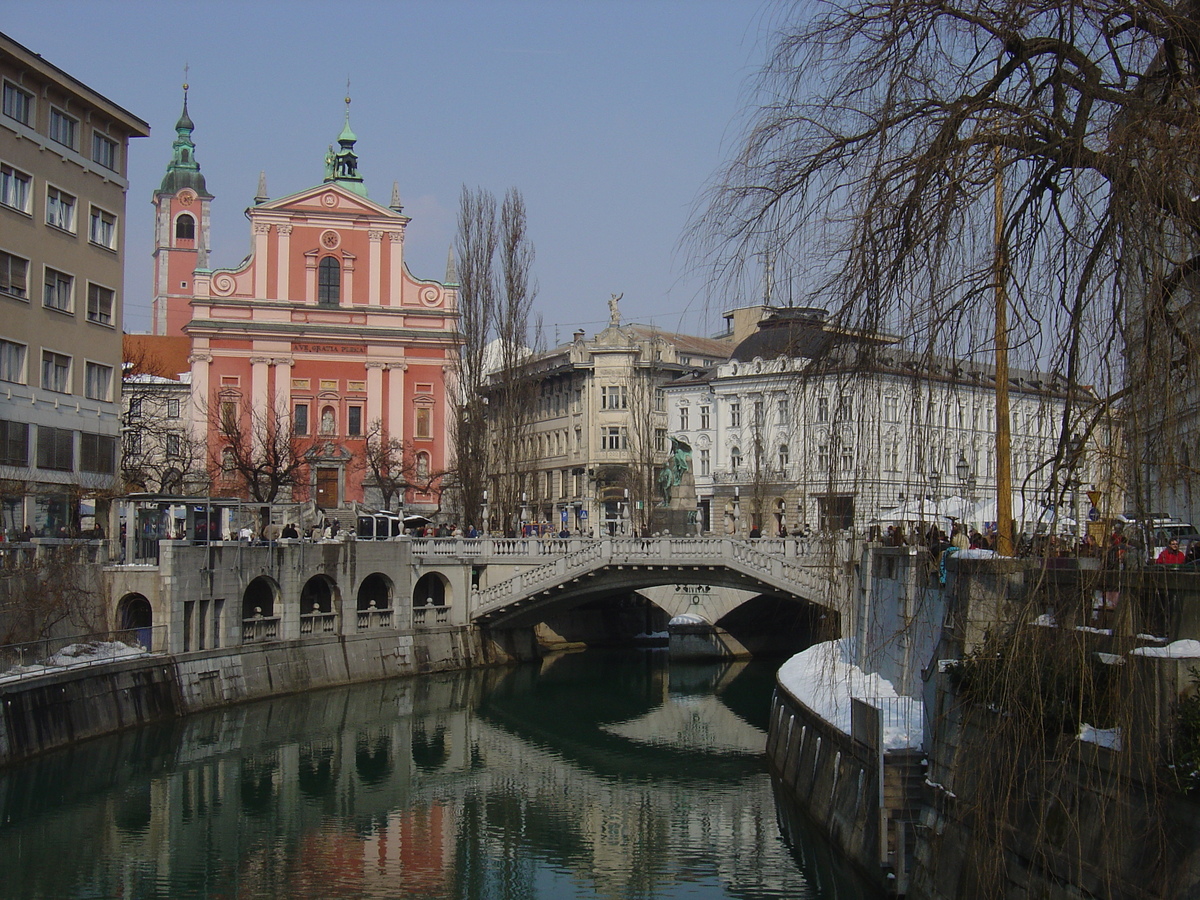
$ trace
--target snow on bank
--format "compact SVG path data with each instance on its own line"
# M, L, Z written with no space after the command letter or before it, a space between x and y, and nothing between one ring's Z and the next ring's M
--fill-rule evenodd
M923 703L919 700L898 695L891 683L877 674L868 674L852 663L854 642L850 637L815 645L790 659L779 669L778 678L785 689L821 717L847 734L851 733L851 698L859 698L883 709L883 740L885 749L920 748L923 736Z
M43 661L34 664L14 666L0 674L0 681L15 680L25 676L76 667L86 666L119 659L147 655L148 651L143 647L130 645L119 642L88 642L68 645Z
M1130 651L1132 655L1138 655L1150 657L1181 658L1195 658L1200 657L1200 641L1188 639L1175 641L1162 647L1141 647Z

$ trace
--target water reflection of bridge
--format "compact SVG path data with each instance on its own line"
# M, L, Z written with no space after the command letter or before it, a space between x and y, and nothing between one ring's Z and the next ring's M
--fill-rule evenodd
M531 696L517 683L529 674L519 669L385 682L236 708L80 746L65 757L49 757L0 777L0 812L8 823L43 817L79 849L78 869L92 872L90 883L106 895L132 896L148 880L179 896L215 875L196 860L205 857L233 874L241 894L311 893L312 885L293 884L324 872L326 895L393 895L398 884L415 895L464 896L465 883L500 878L513 883L509 896L530 894L532 871L510 865L518 846L607 896L650 895L664 871L707 872L737 892L760 885L765 859L787 857L775 825L773 798L760 761L765 733L701 691L675 691L663 670L654 689L613 687L608 706L593 711L595 729L608 735L608 746L583 754L561 747L567 729L554 724L567 698L542 702L540 716L529 716ZM52 846L21 840L18 828L0 833L0 855L14 863L10 874L40 885L44 896L74 894ZM671 735L662 723L676 718L709 735L703 764L637 771L626 762ZM651 846L668 855L691 843L670 836L704 834L705 857L654 866L630 865L629 848ZM780 861L796 882L775 884L776 896L801 896L804 877ZM735 681L742 663L721 670L719 688ZM53 808L41 805L37 791L55 784Z

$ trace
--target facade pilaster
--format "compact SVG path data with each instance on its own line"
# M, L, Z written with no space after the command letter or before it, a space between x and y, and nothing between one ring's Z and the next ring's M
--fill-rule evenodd
M382 292L383 276L381 262L381 245L384 231L372 228L368 231L369 247L369 266L370 278L368 296L368 305L373 306L379 306Z
M365 363L367 388L366 426L369 431L375 422L383 420L383 392L385 363L377 361L369 361Z
M266 223L255 223L253 228L254 232L254 246L255 268L254 287L255 297L259 299L266 299L267 285L267 268L268 256L267 251L270 225Z
M278 235L277 274L277 299L285 301L290 300L289 266L290 258L290 238L293 228L291 224L276 225L276 230Z
M403 261L403 251L404 231L393 231L389 233L390 261L390 277L389 282L396 294L389 291L390 295L386 304L390 306L402 306L402 297L399 292L402 283Z
M191 372L191 401L189 415L189 427L192 438L197 446L205 446L207 440L210 394L210 371L213 358L209 353L198 352L190 354L188 358Z
M250 391L251 405L248 416L245 420L251 430L252 444L256 452L263 450L266 429L271 428L272 410L269 404L269 386L271 359L267 357L252 357L250 361L252 370ZM261 422L256 422L256 417L261 417Z
M388 365L388 417L387 424L390 436L402 441L407 435L404 398L406 363L394 363Z

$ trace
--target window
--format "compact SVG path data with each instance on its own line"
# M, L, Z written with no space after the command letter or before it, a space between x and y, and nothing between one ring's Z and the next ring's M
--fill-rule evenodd
M667 433L665 429L655 429L655 434L654 443L656 452L663 452L666 450L667 440Z
M181 454L181 439L179 434L173 433L168 433L165 437L165 452L168 458L173 459L177 459Z
M432 432L432 410L427 407L418 407L415 412L415 422L414 437L420 439L431 439L433 435Z
M617 450L621 449L621 428L614 426L610 426L601 429L601 448L605 450Z
M784 444L781 444L778 449L778 454L779 468L782 470L786 470L789 464L790 458L790 453L788 445Z
M44 290L44 307L70 313L72 312L73 276L48 267L45 269Z
M818 446L818 469L823 473L828 472L830 463L829 448L827 444L822 444Z
M32 177L6 164L0 164L0 204L25 213L29 213Z
M711 427L710 423L711 419L709 406L701 406L699 409L700 428L703 430L707 430Z
M72 149L77 147L78 128L79 124L78 120L57 109L52 107L50 111L50 120L49 137L53 140Z
M829 422L829 398L825 396L821 396L817 398L816 422Z
M11 83L5 82L3 88L3 110L4 114L28 126L32 126L33 95Z
M741 411L740 402L736 401L730 402L730 428L737 428L741 427Z
M699 452L699 474L702 476L709 476L711 472L711 464L710 451L707 449L701 449Z
M890 394L885 396L884 401L884 417L886 422L895 423L899 421L898 398L896 395Z
M680 429L684 431L689 430L689 410L686 406L679 409L680 425Z
M46 214L46 224L70 232L75 232L75 218L76 198L72 195L55 187L47 187Z
M168 418L179 418L181 409L180 403L180 399L167 399L166 412Z
M362 420L363 408L360 406L349 406L347 410L347 434L350 436L362 436Z
M622 385L610 385L601 387L601 408L611 410L628 408L628 399L626 386Z
M781 397L777 399L777 411L778 425L781 427L787 427L790 423L789 399L786 397Z
M25 369L26 349L25 345L0 339L0 381L21 384L25 383Z
M238 433L239 425L238 404L236 400L230 399L221 399L219 409L219 417L220 429L224 434L231 435Z
M189 214L184 213L177 218L175 226L175 236L176 240L194 241L195 237L195 218Z
M0 251L0 292L24 299L28 299L28 260Z
M111 250L116 250L116 218L113 214L93 206L90 210L89 229L89 239L92 243Z
M658 412L665 412L666 407L665 400L665 392L660 388L656 388L654 394L654 409Z
M110 170L117 171L117 143L99 132L93 131L93 140L92 155L93 161Z
M335 257L327 256L321 259L318 268L318 303L327 306L336 306L340 304L340 263Z
M109 401L113 368L92 362L86 362L85 367L85 397L92 400Z
M854 456L852 450L848 447L841 450L841 471L845 474L853 474L854 470Z
M102 474L113 474L115 470L116 448L116 438L112 436L90 434L85 432L80 435L80 471Z
M0 465L19 466L23 467L29 464L28 444L29 440L29 427L27 423L4 420L0 420Z
M70 393L70 377L71 357L49 351L43 351L42 362L42 388L48 390L60 393Z
M107 288L89 283L88 287L87 314L88 321L104 325L112 325L115 292Z
M74 431L45 426L37 426L37 468L61 471L74 471Z
M730 460L731 472L736 477L742 464L742 457L740 448L735 446L731 449Z

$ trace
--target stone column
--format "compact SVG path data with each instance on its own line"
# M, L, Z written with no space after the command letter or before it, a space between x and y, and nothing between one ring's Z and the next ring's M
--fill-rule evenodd
M284 421L279 424L291 430L291 368L294 364L294 360L289 357L272 359L275 404L285 417Z

